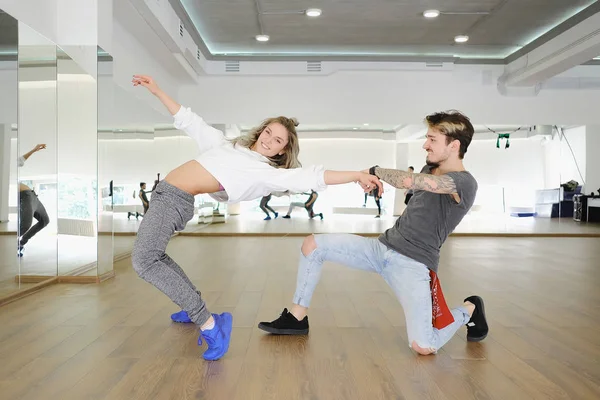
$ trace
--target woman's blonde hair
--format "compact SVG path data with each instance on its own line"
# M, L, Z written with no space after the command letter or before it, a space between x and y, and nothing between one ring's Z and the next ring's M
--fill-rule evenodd
M270 165L277 168L285 168L285 169L302 167L298 159L299 153L299 143L296 128L300 123L294 118L289 118L282 116L270 118L263 121L259 126L255 127L244 135L235 138L231 140L234 145L239 145L248 148L254 147L260 135L269 124L276 122L284 126L288 132L288 142L283 150L283 154L269 157Z

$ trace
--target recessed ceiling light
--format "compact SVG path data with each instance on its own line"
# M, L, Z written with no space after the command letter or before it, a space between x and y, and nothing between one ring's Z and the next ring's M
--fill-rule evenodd
M355 130L359 129L356 127L351 128L354 130Z
M470 38L466 35L458 35L453 39L458 43L463 43L468 41L469 39Z
M426 18L435 18L439 16L440 15L440 11L438 10L426 10L425 12L424 10L423 16Z
M305 12L306 15L310 17L317 17L321 15L323 10L315 8L310 8L312 9L307 9Z
M366 126L369 126L369 123L365 123L362 125Z
M270 39L268 35L264 35L263 34L259 35L255 35L257 36L255 37L257 41L264 42L268 41Z

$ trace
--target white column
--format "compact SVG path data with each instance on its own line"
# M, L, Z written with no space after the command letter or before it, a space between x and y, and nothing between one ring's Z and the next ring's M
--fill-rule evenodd
M597 195L600 188L600 125L586 125L586 162L585 169L586 183L584 189L585 194L593 192Z
M10 124L0 124L0 203L0 222L8 221L8 215L10 172L11 143L10 142L11 128Z

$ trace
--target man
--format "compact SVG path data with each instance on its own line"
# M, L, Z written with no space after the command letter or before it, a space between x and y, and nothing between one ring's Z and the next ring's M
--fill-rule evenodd
M309 329L307 311L313 293L319 280L323 261L329 261L380 274L393 289L405 312L409 344L417 353L424 355L435 353L447 342L462 325L467 325L467 340L472 341L481 341L487 336L488 330L482 298L475 296L467 297L462 305L445 314L443 296L437 282L437 272L440 249L444 241L466 214L474 202L478 184L471 174L465 170L462 160L472 139L474 130L468 118L456 111L445 113L437 113L425 117L428 127L427 138L423 146L427 153L425 173L414 174L410 172L373 167L368 171L396 188L412 189L414 194L402 216L397 220L395 226L389 229L377 239L347 234L335 234L313 235L307 237L302 245L296 289L290 313L286 308L279 318L271 322L260 322L259 328L268 332L278 334L307 334ZM438 325L440 316L449 318Z
M31 238L48 225L50 221L46 210L33 189L26 185L20 182L19 185L19 240L17 254L21 258L23 255L24 247ZM31 155L46 148L46 144L39 144L18 159L18 167L23 167ZM36 225L32 225L34 217L37 221Z
M305 208L307 212L310 219L312 219L316 216L320 216L320 219L323 220L323 213L318 213L318 214L314 212L314 204L319 196L317 192L313 190L309 193L301 193L309 196L306 202L302 203L303 202L291 202L288 211L286 215L281 218L287 219L291 219L291 213L294 207L301 207Z
M138 196L142 202L144 213L142 216L146 214L149 208L149 201L145 193L151 193L154 191L160 180L160 172L157 176L157 180L154 181L154 185L150 191L146 191L146 182L140 182L140 189L138 193ZM137 220L140 215L139 213L128 212L128 220L131 216L135 216Z
M408 203L410 199L413 195L414 194L412 189L408 189L406 192L405 199L405 205L408 205ZM408 168L408 172L413 173L414 173L414 168L413 166L409 166Z
M381 193L380 195L379 190L376 186L372 191L364 194L364 202L363 207L366 207L366 203L368 198L368 196L372 196L374 198L376 205L378 209L378 214L374 217L376 218L380 218L381 216L381 203L380 198L381 200Z

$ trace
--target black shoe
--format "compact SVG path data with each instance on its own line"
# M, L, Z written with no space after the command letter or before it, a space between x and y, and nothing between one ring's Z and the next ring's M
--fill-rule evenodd
M467 325L467 341L471 341L475 342L482 341L487 336L488 332L488 327L485 314L485 310L484 303L482 298L478 296L470 296L463 301L468 301L475 305L475 309Z
M267 332L280 335L303 335L308 334L309 328L308 317L306 316L299 322L292 314L288 312L287 308L285 308L279 318L271 322L261 322L258 324L258 328Z
M287 219L291 219L291 216L290 215L286 215L281 218Z

